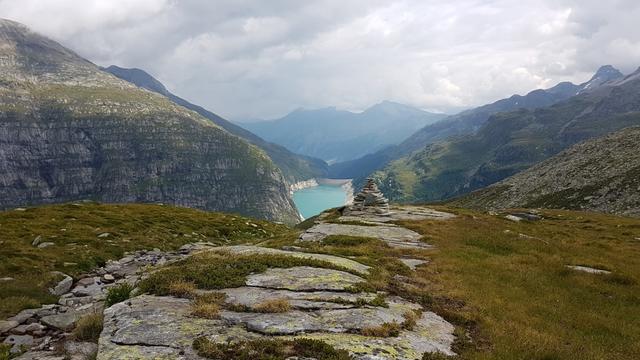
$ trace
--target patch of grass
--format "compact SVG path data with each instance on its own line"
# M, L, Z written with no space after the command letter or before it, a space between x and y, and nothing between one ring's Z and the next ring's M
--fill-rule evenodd
M204 318L209 319L215 319L219 318L220 308L220 304L205 302L197 301L192 304L192 309L191 314L196 317Z
M452 358L440 352L428 352L423 354L422 359L423 360L449 360Z
M273 299L267 300L253 307L254 311L262 313L283 313L287 312L291 310L291 305L288 299L282 298L280 299Z
M199 241L207 241L219 244L256 242L294 232L285 226L229 214L206 212L192 209L146 204L133 204L119 205L78 202L67 204L35 207L20 211L12 210L0 211L0 228L2 232L0 251L0 277L13 277L14 281L0 282L0 319L10 316L25 308L36 307L44 303L54 303L58 300L47 292L49 284L41 275L57 270L75 277L103 264L108 260L122 258L127 251L158 248L164 251L175 250L184 244ZM30 245L39 235L42 242L52 242L56 245L42 249ZM110 233L108 237L98 238L102 233Z
M0 344L0 360L9 360L11 359L11 355L10 351L12 346L8 344Z
M398 337L402 329L401 325L395 322L391 322L389 323L383 323L382 325L374 327L367 327L360 330L360 333L365 336L376 337Z
M215 343L206 338L202 337L194 341L193 346L199 355L208 359L219 360L235 359L236 360L284 360L291 357L304 358L314 358L320 360L349 360L351 359L347 351L341 350L337 350L324 342L317 340L301 338L292 340L286 340L264 339L221 344Z
M427 309L435 312L456 325L456 341L453 347L461 359L607 359L613 356L617 359L635 359L640 350L640 317L628 315L640 313L639 293L640 265L636 260L640 255L640 243L633 240L640 236L640 220L593 213L555 210L542 210L543 220L514 223L503 218L465 209L455 209L458 217L445 221L407 221L400 224L420 233L437 248L428 254L432 261L428 266L418 268L406 283L399 283L394 293L419 302ZM609 275L588 274L569 270L564 266L574 264L594 264L613 272ZM447 211L447 207L435 207Z
M198 289L204 289L213 290L243 286L248 275L254 273L261 273L270 268L286 268L298 266L310 266L324 268L329 268L346 271L351 270L335 266L328 262L304 258L297 258L284 255L257 254L253 255L237 255L210 251L212 252L203 252L167 266L153 273L140 283L140 290L158 295L170 295L170 285L175 282L185 282L194 283Z
M128 283L124 282L123 283L115 285L109 288L107 292L107 296L105 302L105 306L109 307L113 305L124 301L130 298L130 294L134 287Z
M168 291L169 295L182 298L193 298L195 295L196 287L195 283L186 281L176 280L178 281L171 282L168 286Z
M78 341L85 341L90 342L97 343L103 328L103 314L90 314L85 316L78 320L77 324L72 334L74 339Z
M224 293L213 292L195 296L195 298L191 306L192 308L192 315L197 317L209 319L218 319L220 310L223 305L225 301L226 296Z
M408 311L403 314L404 320L401 325L402 328L408 330L413 330L415 327L422 314L422 310L417 310L415 311Z
M382 294L377 294L375 298L370 301L369 301L367 305L380 307L387 308L389 307L388 303L387 303L384 295Z

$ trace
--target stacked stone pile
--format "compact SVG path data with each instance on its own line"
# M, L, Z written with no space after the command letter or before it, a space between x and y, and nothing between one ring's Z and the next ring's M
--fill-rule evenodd
M353 204L346 210L348 214L360 213L389 214L389 203L377 186L373 179L369 178L361 191L354 197Z

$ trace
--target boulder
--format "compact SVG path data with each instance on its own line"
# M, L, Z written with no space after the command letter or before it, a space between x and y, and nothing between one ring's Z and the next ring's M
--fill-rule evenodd
M74 328L76 323L79 318L79 314L72 312L65 313L45 316L41 318L41 322L46 325L50 327L58 329L64 331L70 331Z
M96 354L98 350L98 345L94 343L88 342L82 342L68 341L64 343L64 349L66 354L70 355L72 359L84 360L88 360L92 358L92 356Z
M52 272L52 274L58 275L63 277L54 287L49 289L49 291L52 295L59 296L60 296L68 292L71 288L73 284L73 279L69 276L61 272Z
M33 344L34 340L33 336L27 335L9 335L2 343L12 345L10 352L13 353L18 353L22 352L24 348L30 348Z
M7 320L0 320L0 334L2 334L6 333L12 329L16 327L21 324L17 321Z

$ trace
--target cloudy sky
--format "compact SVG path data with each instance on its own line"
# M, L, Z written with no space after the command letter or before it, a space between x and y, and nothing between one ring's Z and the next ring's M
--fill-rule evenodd
M145 69L160 80L173 92L231 119L278 117L294 109L332 106L353 110L360 110L386 99L414 105L421 108L449 112L490 102L506 96L552 85L560 81L585 82L600 64L611 64L628 73L640 66L640 0L408 0L401 1L357 0L0 0L0 16L22 22L36 30L57 40L99 65L116 65Z

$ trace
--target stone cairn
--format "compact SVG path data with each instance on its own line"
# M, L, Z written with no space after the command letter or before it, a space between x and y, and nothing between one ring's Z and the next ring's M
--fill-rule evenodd
M372 178L368 178L366 183L362 189L354 198L353 203L347 210L347 214L369 213L381 215L389 214L389 203Z

